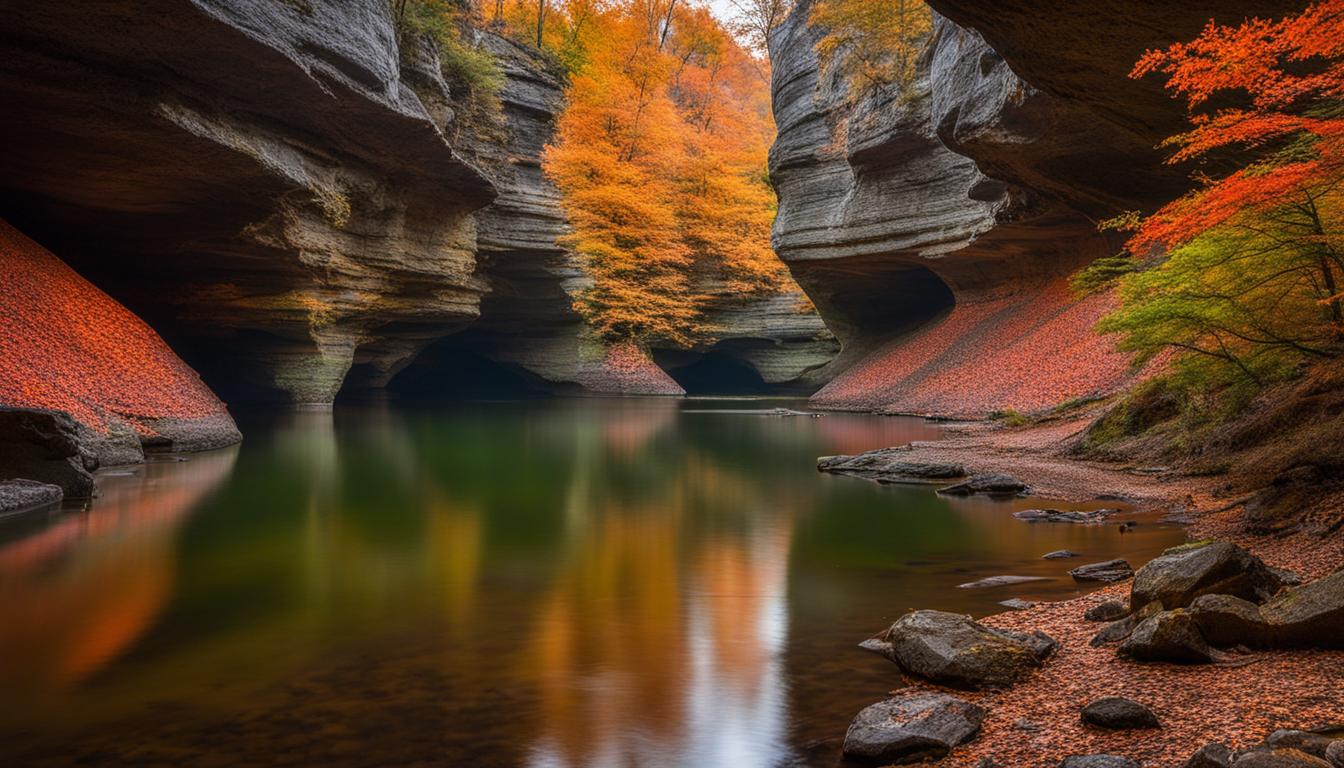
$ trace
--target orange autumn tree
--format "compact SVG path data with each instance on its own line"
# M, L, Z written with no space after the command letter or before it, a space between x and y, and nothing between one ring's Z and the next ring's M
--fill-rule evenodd
M838 71L851 99L857 99L874 90L895 86L906 92L914 79L917 60L933 30L932 12L922 0L818 0L810 11L809 22L824 31L815 46L823 68Z
M1101 322L1100 330L1122 334L1122 345L1143 362L1170 348L1178 351L1177 369L1208 385L1247 382L1258 385L1290 372L1302 360L1336 357L1344 348L1341 284L1344 275L1344 0L1326 0L1282 21L1250 20L1235 26L1208 25L1198 39L1144 54L1131 75L1165 74L1169 90L1187 102L1192 128L1164 142L1175 149L1170 162L1197 162L1196 189L1146 217L1129 214L1113 223L1133 231L1124 256L1100 261L1078 276L1079 287L1094 288L1118 283L1121 307Z
M628 0L605 6L584 5L584 28L575 37L566 106L543 158L544 169L559 188L574 232L567 242L581 258L592 283L575 302L580 313L607 341L664 342L688 346L711 334L703 315L709 289L770 293L785 285L785 271L768 246L775 202L764 171L772 131L767 90L756 71L760 63L747 54L704 9L673 0ZM573 28L573 6L559 5L551 11L558 29Z

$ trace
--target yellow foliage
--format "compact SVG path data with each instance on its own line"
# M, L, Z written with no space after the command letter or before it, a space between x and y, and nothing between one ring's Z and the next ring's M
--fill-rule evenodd
M919 56L932 33L932 12L922 0L821 0L812 7L809 21L826 31L815 47L824 67L841 72L850 97L857 98L871 90L893 85L907 90L913 81Z
M768 245L776 202L764 169L773 132L767 88L759 73L762 63L743 50L705 9L670 0L626 0L610 6L579 0L548 10L571 71L565 108L544 158L544 168L560 189L574 231L568 242L582 258L593 285L578 301L579 312L608 340L645 342L656 339L687 346L705 335L703 286L708 281L741 292L777 291L786 284L786 272Z

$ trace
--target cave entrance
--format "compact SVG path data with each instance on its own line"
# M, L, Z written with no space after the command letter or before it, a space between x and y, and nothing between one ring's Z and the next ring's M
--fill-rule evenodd
M661 367L690 395L731 395L735 396L772 394L777 390L765 382L757 370L742 359L717 350L697 355L653 350L654 361Z
M421 402L437 402L461 400L526 399L547 396L548 392L542 380L517 367L496 361L473 349L467 348L458 337L448 337L428 347L404 370L391 379L386 390L400 399Z

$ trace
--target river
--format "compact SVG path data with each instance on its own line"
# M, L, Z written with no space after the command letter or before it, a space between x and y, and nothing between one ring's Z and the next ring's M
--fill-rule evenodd
M815 457L939 437L939 427L917 419L834 413L818 418L767 415L770 408L802 404L776 400L564 399L458 405L434 410L367 406L244 417L242 446L102 472L90 507L0 521L0 765L170 765L729 766L832 765L851 716L902 683L894 665L855 646L911 608L939 608L985 616L1006 598L1061 599L1082 592L1064 571L1079 563L1124 556L1136 565L1184 537L1179 528L1150 522L1122 535L1115 525L1028 524L1010 513L1041 502L941 498L928 487L887 486L815 472ZM1048 580L994 589L961 589L959 584L996 574L1040 575ZM1042 561L1041 554L1066 547L1085 554L1073 561Z

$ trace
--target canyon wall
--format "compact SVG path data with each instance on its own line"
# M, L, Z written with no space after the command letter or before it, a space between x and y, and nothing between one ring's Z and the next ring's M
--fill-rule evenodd
M575 256L558 244L566 229L558 194L541 171L540 157L562 104L562 79L534 51L484 30L469 30L506 74L499 115L482 119L443 78L436 48L426 40L399 38L386 0L152 0L144 3L6 4L0 40L0 142L0 214L154 328L226 400L328 406L341 391L379 390L396 381L430 379L466 352L518 373L542 391L677 394L683 389L637 347L612 349L593 337L571 304L587 281ZM758 371L766 384L811 388L837 346L815 312L800 311L801 293L760 299L724 296L714 306L719 339L712 348L677 351L676 364L721 351Z
M1096 231L1096 221L1124 210L1149 207L1183 190L1187 170L1165 166L1157 143L1180 128L1183 107L1165 96L1159 83L1129 80L1128 73L1143 50L1194 36L1209 18L1237 19L1253 6L1261 13L1274 11L1263 3L1140 3L1040 4L931 0L936 23L911 87L854 95L820 66L813 47L821 33L806 22L812 4L803 0L772 38L773 92L779 135L770 162L781 204L775 230L776 248L844 344L837 377L814 397L818 406L975 416L1002 409L1043 410L1071 398L1107 393L1134 375L1110 342L1090 330L1110 304L1104 295L1079 300L1066 288L1069 274L1097 257L1114 253L1120 243Z

